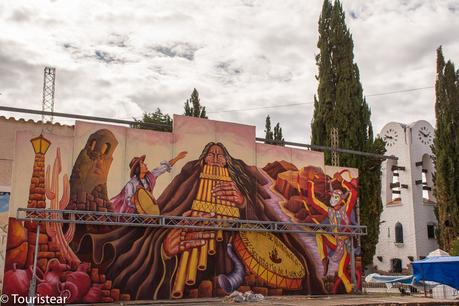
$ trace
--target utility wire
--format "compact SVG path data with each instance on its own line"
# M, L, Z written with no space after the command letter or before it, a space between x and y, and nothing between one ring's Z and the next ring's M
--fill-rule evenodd
M434 86L427 86L429 87L424 87L409 89L395 91L380 93L375 94L371 94L365 95L366 97L373 96L379 96L395 94L399 93L410 92L417 91L421 90L434 88Z
M263 109L275 108L288 107L302 105L313 105L313 103L309 102L305 102L307 103L297 103L278 105L266 106L262 106L250 108L240 109L232 109L219 111L207 112L208 113L223 113L228 112L247 111Z
M303 105L312 105L315 103L309 102L303 102L301 103L295 103L279 105L263 106L249 108L237 109L232 109L217 111L210 111L206 113L218 113L235 112L248 111L264 109L277 108L296 106ZM411 92L428 89L434 88L434 86L429 86L427 87L423 87L394 91L380 93L363 95L365 97L380 96L396 94L400 93Z

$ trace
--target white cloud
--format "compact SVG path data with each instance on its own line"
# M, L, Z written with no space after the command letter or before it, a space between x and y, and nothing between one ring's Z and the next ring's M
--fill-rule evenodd
M183 104L196 87L211 118L257 125L257 135L263 136L265 116L269 113L274 122L280 121L287 140L309 142L313 97L317 89L315 60L318 22L322 1L276 0L210 1L131 1L102 1L3 1L0 6L0 104L35 109L40 109L43 66L50 65L57 67L56 111L122 118L140 117L143 111L153 111L158 107L169 113L183 113ZM459 42L455 38L459 23L459 6L457 1L409 1L345 0L346 19L354 38L355 58L361 72L361 81L370 106L376 131L389 121L409 122L423 118L434 124L434 89L430 89L390 95L371 96L375 94L404 89L433 86L435 78L435 49L443 44L445 57L450 58L459 65ZM289 107L260 109L241 112L218 112L230 109L243 109L295 103L307 103Z

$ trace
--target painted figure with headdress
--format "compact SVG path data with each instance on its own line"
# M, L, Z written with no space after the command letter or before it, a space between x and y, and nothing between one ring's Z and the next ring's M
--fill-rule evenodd
M350 241L348 236L339 235L334 233L342 227L354 224L352 221L354 207L357 201L358 194L357 187L357 181L353 179L349 181L345 180L341 175L345 172L349 172L349 170L343 170L334 174L333 178L329 183L329 198L328 205L317 197L315 190L314 174L310 175L306 180L306 184L307 196L303 200L304 205L310 217L307 222L322 223L325 219L332 225L338 226L330 233L316 235L319 254L324 267L324 276L328 274L329 258L338 263L338 278L344 285L346 292L351 292L352 288L349 269L350 257L349 251L350 247ZM315 215L311 212L315 210Z
M186 156L187 152L180 152L177 156L169 161L162 161L159 166L150 171L145 161L146 155L143 155L139 157L134 157L129 164L130 172L130 179L118 195L111 199L114 212L127 213L140 213L136 207L135 198L137 192L141 189L147 192L153 198L152 194L157 178L166 172L170 172L171 168L178 160L182 159Z

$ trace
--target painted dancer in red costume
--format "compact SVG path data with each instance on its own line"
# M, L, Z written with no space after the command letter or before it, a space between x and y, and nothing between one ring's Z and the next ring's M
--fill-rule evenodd
M358 195L356 179L350 182L343 179L342 174L350 170L343 170L340 172L336 172L330 184L331 187L335 181L339 183L340 188L332 188L328 206L316 197L314 189L314 182L311 178L306 181L307 197L303 201L306 211L310 213L312 222L319 224L324 219L328 217L330 224L339 226L332 232L343 231L338 227L351 225L351 215L356 203ZM331 233L329 234L320 234L316 235L316 239L321 260L324 266L324 275L327 275L328 271L329 258L335 261L339 261L338 270L338 276L348 293L352 291L352 285L348 268L350 260L349 252L350 246L350 241L348 236L340 235ZM318 212L320 218L316 216L312 216L311 212L311 208ZM330 249L333 253L330 258L329 253Z

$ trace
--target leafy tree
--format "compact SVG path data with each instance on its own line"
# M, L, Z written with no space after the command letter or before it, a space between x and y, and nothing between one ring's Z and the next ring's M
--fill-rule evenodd
M204 118L208 118L206 114L206 110L205 107L201 106L198 92L195 87L191 95L190 99L187 99L184 106L184 115L188 116Z
M137 122L132 126L135 128L145 129L149 129L159 131L172 132L172 127L173 121L171 117L167 114L163 114L159 107L155 112L151 113L144 113L141 120L134 120Z
M445 62L441 47L437 49L437 75L435 87L436 95L435 111L436 113L436 127L433 147L435 170L435 184L434 191L437 203L436 209L436 213L439 224L438 227L438 241L441 248L449 250L452 242L459 234L459 134L459 71L456 71L454 65L451 61Z
M345 15L341 3L337 0L333 3L329 0L324 0L321 15L319 21L319 38L317 46L321 52L315 57L319 72L316 77L319 82L317 94L314 98L314 112L311 126L312 132L311 143L317 145L331 146L330 130L336 126L339 130L339 147L356 150L381 154L385 153L384 142L380 139L374 139L372 126L370 118L371 113L364 97L360 79L358 66L354 61L352 36L345 22ZM373 222L379 219L382 209L380 193L381 187L381 160L366 158L358 155L340 153L340 161L343 166L359 168L359 185L360 223L367 226L368 235L363 237L361 242L363 264L371 264L379 234L379 222ZM325 156L327 164L331 161L331 153L326 151Z

